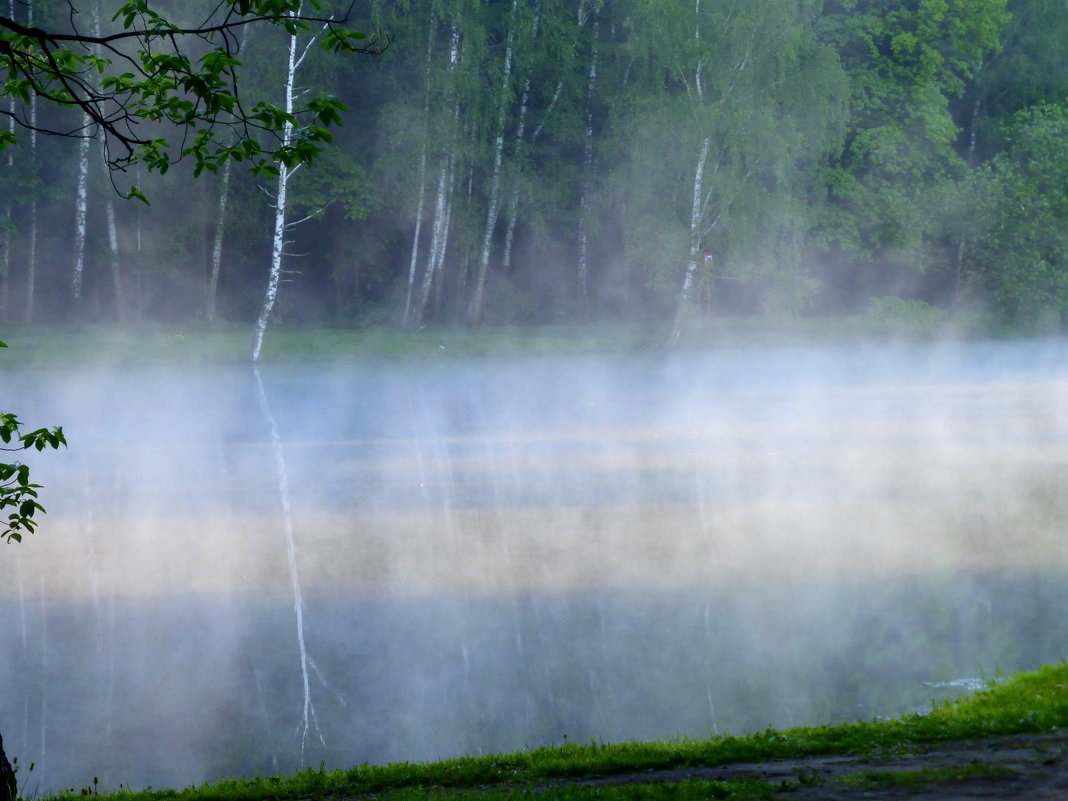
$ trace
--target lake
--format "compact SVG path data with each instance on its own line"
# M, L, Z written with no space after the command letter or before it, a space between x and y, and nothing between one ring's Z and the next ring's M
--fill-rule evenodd
M63 424L70 450L29 456L48 511L39 531L0 559L0 731L29 788L171 786L312 767L438 758L562 743L697 736L900 715L955 696L966 684L1068 656L1068 537L1068 345L1053 340L935 346L745 349L705 353L314 364L210 367L4 370L2 403L30 426Z

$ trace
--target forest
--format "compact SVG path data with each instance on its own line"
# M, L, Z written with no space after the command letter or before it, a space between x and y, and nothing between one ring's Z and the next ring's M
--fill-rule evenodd
M1068 322L1068 4L1050 0L360 0L348 13L348 25L386 34L389 45L378 55L338 55L313 46L321 31L311 25L294 39L272 26L249 26L240 36L244 102L307 103L309 97L333 97L347 108L329 146L312 163L256 173L230 161L199 172L191 158L160 174L138 163L108 167L106 139L72 117L78 110L6 94L4 124L17 141L0 154L0 323L169 321L250 324L267 309L278 322L320 326L478 326L662 320L677 333L690 319L744 316L827 316L881 313L944 321L980 312L1003 330L1048 334ZM115 10L98 1L9 0L8 18L49 28L109 24ZM176 19L197 18L198 4L177 0L157 5ZM33 134L15 122L30 118L64 136ZM135 185L149 202L123 197ZM265 306L265 292L277 290L277 303Z

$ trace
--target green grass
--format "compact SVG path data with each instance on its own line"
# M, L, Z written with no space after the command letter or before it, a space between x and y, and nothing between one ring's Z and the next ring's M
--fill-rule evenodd
M269 329L261 356L263 363L302 361L391 360L403 359L445 361L471 357L577 353L634 352L660 346L664 337L644 326L578 326L547 328L503 328L474 331L443 329L408 331L391 328L351 329L313 329L278 326ZM252 336L251 326L145 325L125 328L110 326L42 326L5 328L1 333L10 346L1 364L47 366L91 365L96 366L155 364L172 365L246 363Z
M963 699L933 707L929 713L910 715L898 720L761 732L746 736L660 742L575 745L539 748L502 755L470 756L439 762L357 766L349 769L305 771L292 776L277 776L227 781L178 791L124 791L104 797L113 801L158 801L163 799L245 801L341 798L384 794L393 799L478 796L479 801L509 800L534 786L564 780L673 768L723 765L733 763L837 754L878 756L910 752L928 744L997 735L1048 731L1068 725L1068 665L1068 661L1014 677ZM697 798L765 798L769 784L744 782L725 783L696 781L659 785L629 785L618 787L554 787L544 797L554 801L648 801ZM912 777L918 782L938 779L929 771ZM872 774L854 781L890 781Z
M670 325L664 322L616 322L538 326L485 327L475 331L459 328L428 328L412 331L389 327L355 329L335 328L308 328L274 325L267 332L261 359L264 363L314 360L389 359L445 360L474 357L555 354L656 352L666 350ZM247 362L252 334L251 324L189 322L168 324L9 326L0 330L0 336L11 346L0 365L39 365L43 366L157 364L222 364ZM773 319L764 317L731 318L694 320L684 331L677 349L785 347L801 344L825 344L888 341L887 332L870 315ZM926 337L903 335L897 338L908 341ZM957 336L970 336L966 331L957 331Z
M537 790L536 797L527 786L511 786L504 788L453 790L434 788L427 790L406 790L390 795L391 801L517 801L521 798L529 801L534 796L540 801L705 801L709 799L737 799L741 801L756 801L775 798L775 787L762 780L750 779L724 782L710 780L692 779L687 781L666 783L637 783L595 787L567 785L552 786Z

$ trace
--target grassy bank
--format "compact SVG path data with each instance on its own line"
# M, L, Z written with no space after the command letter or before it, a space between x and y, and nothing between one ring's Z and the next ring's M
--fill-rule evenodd
M179 791L127 791L100 797L117 801L148 801L158 799L257 801L268 799L311 799L386 796L399 799L441 797L494 801L528 794L533 787L569 780L661 769L724 765L740 762L845 754L880 756L904 753L930 744L1017 733L1046 732L1068 726L1068 663L1061 663L995 683L990 689L898 720L762 732L747 736L661 742L579 745L575 744L421 764L363 765L345 770L310 770L291 776L226 781ZM585 787L564 784L544 788L537 797L555 801L578 798L617 801L705 798L761 798L775 791L767 782L720 782L692 780L662 784Z
M430 328L411 331L394 328L300 328L277 325L268 330L261 359L265 362L360 359L445 359L465 357L555 353L622 353L667 350L669 329L663 322L568 324L538 327ZM160 324L142 323L128 326L94 325L7 326L0 333L12 348L4 363L25 365L120 364L207 364L247 362L252 332L251 325L191 323ZM978 329L971 325L952 329L917 326L910 323L888 325L882 318L859 314L851 317L801 318L733 318L697 320L687 327L676 347L682 349L776 347L796 345L925 340L974 336Z

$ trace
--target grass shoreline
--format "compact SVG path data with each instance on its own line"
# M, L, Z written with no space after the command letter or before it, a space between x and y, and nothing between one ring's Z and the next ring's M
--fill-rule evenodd
M476 330L453 327L428 327L410 331L394 327L357 328L272 326L265 338L262 363L391 359L434 360L476 357L501 357L561 354L627 354L712 349L749 350L759 348L869 344L874 345L958 342L989 338L994 332L975 326L931 330L889 329L865 315L849 317L821 318L727 318L699 321L688 327L675 347L668 344L669 328L661 322L564 324L549 326L484 327ZM11 347L5 364L23 366L221 364L248 363L252 326L229 323L141 323L124 326L101 324L5 325L0 332Z
M722 766L735 763L839 755L859 755L874 758L907 753L938 744L998 736L1059 731L1068 725L1068 661L1011 677L968 696L935 706L926 714L912 714L896 720L765 731L743 736L728 736L699 740L551 746L505 754L464 757L430 763L402 763L378 766L364 764L345 770L310 769L293 775L230 780L179 790L124 790L98 797L115 801L158 801L163 799L249 801L370 797L424 798L444 792L452 796L492 798L530 791L533 787L588 778L678 768ZM565 797L636 799L640 798L691 797L676 784L670 789L651 790L557 787ZM767 783L704 782L691 788L699 797L766 798ZM63 798L96 793L88 788L81 791L70 790L53 797Z

